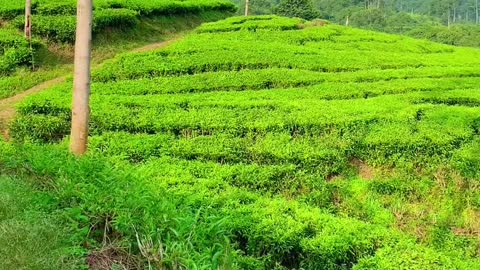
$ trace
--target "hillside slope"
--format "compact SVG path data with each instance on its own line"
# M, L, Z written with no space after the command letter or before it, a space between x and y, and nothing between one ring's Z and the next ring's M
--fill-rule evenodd
M6 98L26 90L40 83L72 72L73 56L73 47L76 23L76 1L41 0L33 1L32 9L33 19L33 40L31 45L23 36L24 20L23 16L25 1L21 0L0 0L0 99ZM237 7L225 0L178 1L172 0L134 1L116 1L104 0L95 2L93 30L93 62L98 63L110 58L121 52L127 51L150 44L173 38L172 36L193 28L203 22L214 21L228 17Z
M132 195L123 189L112 194L106 208L100 211L92 199L84 198L84 215L94 217L107 209L113 224L111 229L134 244L137 230L156 239L167 239L165 245L184 255L164 263L186 265L187 269L227 266L237 269L479 269L480 195L478 187L480 114L480 50L454 47L408 38L313 22L267 16L229 19L201 26L196 32L164 49L152 52L126 54L111 60L93 74L90 158L104 156L109 163L130 172L137 181L120 182L133 187ZM32 97L19 106L19 116L11 127L11 135L18 141L45 143L61 142L68 135L70 116L70 85L66 83ZM18 158L32 164L33 169L67 181L95 180L85 171L59 170L40 162L42 156L25 154ZM189 210L204 231L193 233L184 227L193 220L183 217L175 220L175 214L160 207L166 193L185 216ZM177 233L171 235L159 215L164 210L165 218ZM91 173L103 184L108 183L100 168ZM141 198L136 197L138 185L147 190ZM39 154L50 147L32 146ZM89 190L97 182L81 187ZM128 200L115 200L119 194ZM78 166L69 161L64 166ZM101 194L114 186L107 185Z

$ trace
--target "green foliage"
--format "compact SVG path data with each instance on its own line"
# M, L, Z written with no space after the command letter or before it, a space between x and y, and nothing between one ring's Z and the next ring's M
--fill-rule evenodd
M72 15L37 15L32 18L32 22L35 26L32 31L36 35L41 36L54 41L63 42L72 42L75 40L76 22L76 16ZM107 28L111 27L126 28L134 26L138 21L137 13L134 11L126 9L108 9L104 10L98 10L94 11L94 22L92 32L96 34ZM23 27L24 17L19 17L13 22L20 30Z
M307 20L311 20L317 18L319 14L315 9L311 0L282 0L279 5L275 9L275 13L281 16L292 17L302 18Z
M1 0L0 3L0 18L1 20L5 20L12 19L19 15L23 14L25 9L25 1L21 0Z
M106 9L104 10L99 10L94 12L94 20L93 31L98 32L104 29L111 27L111 28L118 27L122 27L126 28L135 26L138 22L137 12L131 10L125 9Z
M19 66L25 65L26 66L30 65L34 56L36 50L40 47L40 43L34 39L31 49L29 43L26 39L13 29L0 29L0 75L5 75L10 73L14 71Z
M417 270L430 269L434 270L461 269L474 269L478 267L478 263L464 261L450 258L444 254L433 251L435 250L419 247L411 243L400 243L397 250L390 247L380 249L374 257L362 259L357 265L352 268L355 270L377 270L387 270L402 269Z
M138 255L137 234L141 245L146 245L150 238L153 242L153 248L161 248L166 252L159 263L165 265L181 264L188 268L209 269L213 266L223 265L232 269L271 269L278 267L289 269L300 267L304 269L340 269L352 266L357 260L376 253L375 258L385 250L392 252L403 252L403 246L395 244L401 239L409 240L396 232L388 231L381 227L347 218L341 218L306 205L278 197L268 198L224 182L224 177L241 176L242 166L231 167L215 163L189 162L176 159L155 159L142 166L121 165L113 169L104 159L92 157L76 159L68 155L62 148L51 146L16 146L1 144L2 155L0 159L4 169L20 174L30 175L39 184L47 185L57 208L78 232L69 238L83 244L86 240L90 245L98 246L104 237L105 227L111 238L122 234L124 248L129 248ZM441 257L447 262L454 259L430 249L428 256ZM412 243L410 247L419 251L424 248ZM415 266L427 264L426 260L411 264ZM262 168L252 168L251 172L261 172ZM243 175L246 180L249 174L248 170ZM366 259L370 266L374 262ZM361 261L360 267L366 263Z
M204 24L195 31L202 33L222 32L241 31L241 30L245 31L270 30L294 30L299 28L304 21L299 19L293 18L291 19L274 16L250 16L246 17L234 17L224 20L220 23L208 23Z
M71 0L64 0L60 1L54 0L38 0L36 7L34 10L36 14L35 15L51 16L60 15L76 15L77 1Z
M73 221L79 228L79 237L98 247L102 225L107 219L113 235L120 235L126 248L139 257L141 253L136 244L136 230L145 242L150 239L170 255L162 264L183 264L188 269L210 269L223 265L235 269L401 269L403 263L410 269L476 269L480 265L474 254L480 243L468 233L477 229L476 215L480 201L476 183L480 93L479 51L471 48L460 48L425 41L327 24L317 27L312 23L303 23L302 27L280 28L273 25L296 25L302 20L268 16L247 18L233 18L214 24L206 24L193 34L161 50L120 55L94 72L91 97L90 152L86 158L76 159L67 155L65 149L70 123L71 83L60 85L25 100L18 108L18 117L11 127L11 137L20 142L51 143L60 142L60 146L3 146L0 161L6 168L17 171L25 166L28 172L54 181L52 189L63 208L72 209ZM86 234L87 228L94 228L94 233Z
M204 12L215 11L229 13L235 11L235 6L228 1L224 0L189 0L185 1L165 0L154 0L150 1L136 0L120 0L116 1L104 0L100 0L94 2L94 21L93 32L97 33L107 28L119 28L123 29L132 28L137 24L140 16L144 17L165 16L188 14L199 14ZM66 1L52 0L37 0L32 7L33 17L32 22L34 35L60 42L73 42L75 37L76 9L77 1L71 0ZM12 24L23 30L24 20L20 15L24 12L24 1L16 1L12 3L5 4L4 10L0 9L0 18L11 20L16 17Z
M419 38L427 38L434 41L447 44L454 45L463 46L480 47L480 38L478 38L480 34L480 26L472 25L462 25L454 25L448 28L441 26L424 26L413 29L406 34Z
M77 246L70 236L72 232L68 226L61 221L60 215L54 212L51 206L55 204L55 199L45 192L39 192L26 183L26 178L8 177L1 175L0 180L0 232L0 255L2 259L0 263L0 269L53 269L83 269L83 263L79 257L84 253L83 249Z

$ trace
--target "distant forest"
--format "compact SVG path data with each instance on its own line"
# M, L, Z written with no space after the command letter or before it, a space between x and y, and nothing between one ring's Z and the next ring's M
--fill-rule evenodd
M422 38L453 45L480 47L480 0L249 0L250 15L271 14L290 15L279 12L281 5L298 5L305 9L313 9L317 18L328 20L332 22L367 29L407 35L418 38ZM239 5L241 14L245 6L245 0L233 0Z

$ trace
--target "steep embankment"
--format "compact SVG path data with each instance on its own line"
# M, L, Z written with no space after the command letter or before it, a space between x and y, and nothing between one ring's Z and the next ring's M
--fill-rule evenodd
M162 267L183 267L189 269L472 269L478 269L480 195L478 187L480 102L480 50L454 47L408 38L325 24L270 16L266 17L234 18L202 26L194 33L164 49L152 52L124 54L104 64L93 76L90 156L79 161L69 157L62 148L70 127L70 85L60 85L27 99L19 108L19 115L12 127L12 138L46 144L60 142L60 146L28 146L13 151L33 173L41 172L51 177L64 205L78 210L83 216L74 220L83 228L92 228L96 247L108 245L97 237L105 234L117 249L129 248L131 254ZM19 169L14 161L11 170Z

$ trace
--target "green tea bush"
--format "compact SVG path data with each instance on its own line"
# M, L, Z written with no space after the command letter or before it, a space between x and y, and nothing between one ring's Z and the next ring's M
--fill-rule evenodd
M94 19L93 32L99 32L104 29L108 28L112 28L125 27L125 28L132 27L138 22L138 16L137 12L131 10L125 9L105 9L101 10L94 11Z
M295 19L285 18L274 16L251 16L247 17L234 17L224 20L220 23L208 23L204 24L195 31L202 33L222 32L241 31L239 30L256 31L261 29L282 30L294 30L300 28L304 21L300 19Z
M36 26L32 28L32 34L42 37L55 41L62 42L70 42L74 41L75 37L76 25L76 17L73 15L47 15L43 16L39 15L40 16L32 16L32 24ZM20 16L15 19L13 23L18 29L22 29L24 24L24 17Z
M36 26L32 29L34 34L52 40L60 42L72 42L75 40L76 22L76 16L72 15L47 15L43 16L41 15L32 17L32 23ZM105 10L98 10L94 11L94 22L92 30L94 34L110 27L133 27L138 21L137 14L135 11L124 9L109 9ZM14 23L19 28L23 27L23 18L19 17Z
M60 15L76 15L77 2L72 0L54 1L56 0L39 0L37 6L35 10L35 15L49 16Z
M424 68L440 68L448 66L454 68L462 68L471 67L478 61L467 56L471 53L475 54L479 52L463 48L446 47L442 45L425 46L425 41L416 41L409 38L401 38L396 36L367 34L346 28L340 28L328 25L314 30L279 31L261 30L254 32L237 31L217 33L204 33L193 35L163 51L121 56L105 65L103 69L94 73L94 81L104 81L147 78L176 75L181 75L223 71L238 71L246 69L267 69L274 68L297 69L333 73L360 71L374 69L380 72L388 72L395 69L410 69L414 71ZM378 44L378 50L363 49L358 46L358 42L369 42ZM392 44L383 49L383 43ZM251 48L261 48L261 52L253 50ZM243 39L242 43L237 42L239 37ZM223 50L212 50L213 46ZM464 61L468 61L469 65L463 65ZM327 38L322 29L328 33ZM308 44L308 40L312 40L312 44ZM404 49L393 50L395 47ZM368 36L373 35L374 39ZM262 19L257 22L262 23Z
M19 15L23 14L25 9L25 1L19 0L1 0L0 3L0 19L7 20L12 19Z
M134 26L138 21L140 16L165 16L183 14L197 14L210 11L217 11L229 13L235 11L236 7L228 1L224 0L190 0L186 1L166 0L154 0L150 1L136 0L120 0L116 1L106 0L100 0L94 2L94 21L93 30L95 34L107 28L129 28ZM35 27L32 28L35 35L55 41L60 42L73 42L75 38L76 6L76 1L70 0L66 1L52 0L38 0L33 3L32 10L33 13L32 22ZM20 16L24 11L24 1L16 1L3 4L1 1L0 18L10 20L14 19L12 24L23 30L24 19Z
M105 1L104 3L100 2L98 5L118 8L119 7L131 9L139 12L143 16L169 15L178 14L198 13L204 11L219 11L232 12L236 11L236 7L231 2L223 0L193 0L181 1L159 0L146 1L140 0L123 0L121 1Z
M475 269L480 267L480 261L465 261L452 258L446 255L427 248L423 248L407 242L405 243L401 242L396 248L388 247L378 250L374 257L361 259L359 263L352 268L355 270L370 270L403 269L415 270L430 269L435 270L446 269Z
M14 30L10 29L0 29L0 74L8 74L15 70L19 66L29 66L31 63L36 50L41 46L39 41L35 40L32 41L31 48L28 41L20 34Z
M192 266L203 267L222 263L222 258L229 256L232 269L241 269L241 263L254 261L259 269L270 269L276 266L291 267L300 266L306 269L318 269L318 265L325 265L325 269L330 269L336 265L350 262L371 253L375 248L375 242L388 237L385 232L370 225L344 218L337 218L305 206L280 199L265 199L253 194L234 188L229 188L216 195L200 182L196 187L196 191L187 188L188 183L179 183L167 193L162 187L153 188L154 184L143 177L137 178L143 170L135 171L133 175L117 169L113 169L100 159L92 158L76 160L57 147L41 147L37 146L17 147L2 144L2 162L5 168L43 179L47 177L52 179L53 193L58 204L72 222L80 229L75 237L80 243L85 239L96 246L95 238L86 238L98 232L90 231L106 218L110 220L109 228L134 243L137 234L150 236L162 241L166 248L175 250L180 256L171 258L176 262ZM209 248L219 246L215 253L209 255ZM351 242L354 235L364 240L357 242ZM322 241L322 246L315 245L315 241ZM244 261L243 256L253 259ZM209 192L210 196L199 196ZM170 170L172 176L177 172ZM206 204L211 207L202 209ZM58 171L58 165L64 169Z

